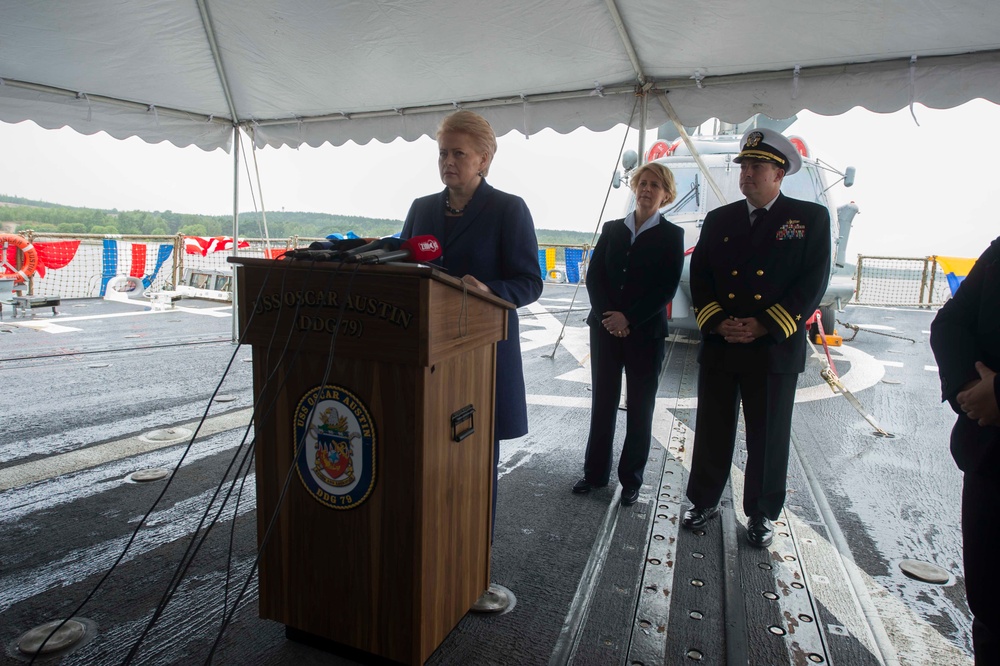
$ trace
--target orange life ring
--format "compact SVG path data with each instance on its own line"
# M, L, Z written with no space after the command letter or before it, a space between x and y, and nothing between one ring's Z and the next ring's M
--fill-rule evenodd
M0 234L0 272L0 278L14 278L16 283L24 282L35 273L38 263L38 254L33 245L24 237L14 234ZM24 262L20 270L7 263L7 247L11 243L23 252Z
M647 152L646 161L650 162L672 154L672 149L670 145L664 141L659 140L652 144L652 145Z

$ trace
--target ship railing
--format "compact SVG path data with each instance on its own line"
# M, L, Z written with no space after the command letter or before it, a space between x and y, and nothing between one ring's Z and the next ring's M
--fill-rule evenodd
M859 255L855 272L855 292L851 304L879 306L917 307L926 308L939 307L951 297L951 290L944 272L934 256L924 257L899 257Z

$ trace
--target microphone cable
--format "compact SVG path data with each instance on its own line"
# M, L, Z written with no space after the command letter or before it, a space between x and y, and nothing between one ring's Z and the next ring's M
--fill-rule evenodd
M183 461L193 444L202 425L208 416L208 412L232 365L242 343L241 340L234 350L227 364L222 377L210 397L209 402L183 454L176 464L173 471L159 494L133 530L122 551L109 568L75 609L50 631L29 660L29 666L34 663L46 645L67 622L82 611L122 561L137 537L139 532L161 500L163 499ZM248 321L248 329L254 313L252 312Z
M253 459L255 436L246 450L229 484L229 488L215 514L206 527L205 523L233 467L247 441L250 429L254 424L255 416L247 426L242 440L206 507L198 526L194 531L187 548L181 558L171 580L150 620L126 659L125 664L131 663L138 651L139 646L162 615L196 557L223 513L241 476L239 500L250 470L248 463ZM279 359L279 363L287 354L289 346L295 334L294 321L302 306L302 301L297 301L295 310L289 319L291 323ZM230 549L227 558L226 581L224 592L224 618L230 579L230 567L236 520L239 514L235 513L231 530ZM284 386L287 376L279 385L275 395L264 414L265 420L275 406L277 395ZM261 393L267 390L277 370L277 365L260 388ZM254 302L254 313L268 281L270 270L265 276L261 291ZM269 355L279 331L277 325L272 331L268 347ZM289 272L284 270L278 293L284 293ZM306 286L311 275L311 270L303 275L302 286ZM293 362L303 350L299 346L291 358ZM328 281L332 281L334 275L331 271ZM233 610L238 606L238 597ZM248 320L247 331L251 327ZM315 261L310 268L315 268Z
M187 547L182 555L166 588L151 617L126 656L122 664L130 664L137 654L141 645L166 608L183 579L195 556L211 530L225 506L225 500L220 506L216 517L203 532L205 521L232 468L233 462L238 457L246 442L246 438L253 423L252 417L242 440L207 505L204 514L192 534ZM218 392L225 380L231 368L236 355L243 345L246 334L250 328L263 292L273 268L273 264L268 267L260 289L253 302L254 306L234 351L197 427L165 486L137 527L133 538L165 494L195 442L199 431ZM233 486L238 476L238 471L232 482ZM199 543L199 533L202 537Z
M262 554L269 541L285 498L295 473L295 462L300 455L308 435L308 428L306 428L296 443L295 450L274 510L271 515L257 550L256 556L246 579L229 612L224 614L223 622L204 663L210 665L225 631L239 607L239 603L247 591L257 571ZM327 384L332 369L337 341L343 319L360 263L358 263L350 273L344 296L340 304L335 330L331 335L326 365L320 387ZM340 273L339 266L336 272L331 271L331 276ZM299 347L296 354L303 349Z
M268 543L295 470L294 462L300 454L308 433L307 429L298 442L280 495L246 579L232 605L228 608L229 587L231 579L236 523L239 513L239 507L254 456L256 435L249 446L244 450L259 407L255 403L255 414L248 424L241 441L220 480L153 614L127 655L123 664L131 664L145 639L161 617L210 534L221 517L239 481L239 489L234 505L227 559L222 622L205 663L211 663L219 643L255 576L263 550ZM273 266L269 266L244 330L210 399L202 418L164 487L137 525L120 555L79 606L51 631L32 658L32 664L44 646L67 621L78 614L92 598L122 561L143 526L164 497L192 447L216 397L230 371L259 305L264 289L268 284ZM360 262L351 272L346 292L339 309L335 330L332 334L321 386L328 382L335 356L336 343ZM297 300L295 310L289 319L290 325L279 359L279 365L285 357L296 332L294 323L303 303ZM238 459L236 470L228 484L228 488L213 517L209 520L212 510ZM276 405L277 397L287 380L285 375L264 414L264 418L270 415ZM266 350L265 365L270 357L279 329L275 326ZM258 392L265 392L279 368L276 364ZM327 290L331 287L334 277L341 274L341 266L329 272ZM284 270L279 290L284 294L288 273ZM291 356L291 363L297 359L302 350L300 345ZM305 286L312 272L308 272L302 278Z

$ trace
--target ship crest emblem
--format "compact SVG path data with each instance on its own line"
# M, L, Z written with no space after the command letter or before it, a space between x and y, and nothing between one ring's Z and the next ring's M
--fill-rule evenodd
M360 432L348 432L347 418L332 406L326 408L320 415L321 425L310 425L310 434L314 431L317 441L313 471L328 484L338 487L347 486L355 480L351 444L352 440L360 439Z
M354 509L366 500L374 487L376 467L375 428L368 409L356 395L341 386L326 385L312 389L299 400L294 419L295 445L298 451L295 462L298 474L304 486L313 497L331 509Z

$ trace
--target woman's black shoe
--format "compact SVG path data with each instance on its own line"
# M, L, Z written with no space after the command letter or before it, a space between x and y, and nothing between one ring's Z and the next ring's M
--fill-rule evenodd
M576 482L571 491L576 494L584 494L590 492L592 489L605 487L608 483L602 484L592 484L584 478Z
M629 506L633 504L638 500L639 494L639 488L627 489L623 487L620 502L623 506Z

